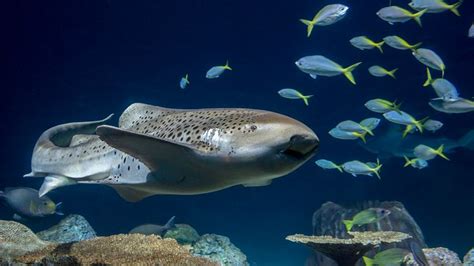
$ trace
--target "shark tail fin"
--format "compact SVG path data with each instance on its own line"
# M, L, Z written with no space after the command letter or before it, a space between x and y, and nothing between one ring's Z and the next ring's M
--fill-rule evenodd
M426 69L427 76L427 80L424 82L423 86L426 87L432 84L433 83L433 79L432 78L431 73L428 67Z
M342 69L342 71L345 76L351 83L355 85L356 83L354 78L352 72L355 68L361 64L363 63L361 62L359 62L352 65L347 67L347 68Z
M463 0L461 0L449 6L449 10L455 14L456 16L460 16L460 14L458 10L458 8L463 2Z
M165 228L171 228L175 227L175 216L172 216L165 225Z
M421 16L427 12L427 9L424 9L416 13L412 14L412 18L416 21L419 26L422 27Z
M450 159L443 153L444 149L444 144L443 144L437 149L436 150L436 154L443 158L444 159L449 161Z
M470 150L474 150L474 130L471 130L463 136L459 141L458 139L459 146L464 147Z
M354 224L353 225L353 220L344 220L341 222L343 222L347 231L347 232L351 231L352 228Z

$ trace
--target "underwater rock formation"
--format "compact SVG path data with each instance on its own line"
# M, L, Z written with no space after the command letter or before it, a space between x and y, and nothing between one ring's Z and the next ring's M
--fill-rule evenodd
M191 253L195 256L207 258L220 263L220 265L225 266L232 266L237 265L241 266L250 265L247 261L247 257L234 245L230 242L229 238L224 236L213 234L204 234L192 247Z
M89 223L83 216L77 215L69 215L63 219L56 225L46 230L37 233L36 235L42 240L47 241L58 243L67 243L80 241L90 239L97 237L96 233Z
M369 208L382 208L390 210L390 215L376 223L353 228L352 231L390 231L403 232L412 236L412 240L416 242L423 248L427 247L421 230L415 221L405 208L402 203L395 201L377 202L379 201L370 201L362 204L354 208L345 208L332 202L325 202L313 215L312 226L313 224L313 235L325 235L332 236L336 238L346 238L350 237L346 230L342 220L347 219L351 219L354 215L363 210ZM396 245L396 247L410 249L407 243L404 242Z
M453 266L461 266L462 262L461 261L456 253L446 248L439 247L437 248L427 248L422 250L430 266L446 265ZM413 257L410 253L405 259L405 265L410 266L419 266L413 259Z
M334 260L339 266L352 266L367 252L384 243L399 243L411 237L409 235L401 232L385 231L381 231L377 232L350 232L351 238L336 238L329 236L308 236L299 234L288 236L285 238L292 242L303 244L309 247L315 251L319 252Z
M170 229L165 232L164 238L172 238L176 240L179 244L184 245L190 245L198 241L200 237L198 233L194 228L189 225L185 224L176 224L175 227Z
M195 257L185 248L181 246L173 239L163 239L158 236L146 236L138 234L127 235L123 234L106 237L98 237L91 239L77 242L62 244L48 242L40 240L31 230L21 224L11 221L0 221L0 264L5 265L31 264L56 265L79 265L105 265L180 265L218 265L217 263L205 258Z
M472 248L472 250L471 248L465 256L464 255L463 264L465 266L474 266L474 248Z
M4 221L0 220L0 262L5 261L9 261L15 257L23 255L27 253L42 249L52 244L41 240L27 227L17 222L11 221Z

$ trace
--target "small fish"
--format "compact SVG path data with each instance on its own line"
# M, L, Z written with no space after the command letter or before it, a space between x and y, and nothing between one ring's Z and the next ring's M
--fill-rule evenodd
M312 78L316 78L318 75L331 77L332 76L336 76L342 74L344 74L351 83L355 85L356 83L352 73L352 71L363 62L359 62L345 68L333 61L323 56L319 55L313 55L304 57L295 62L296 66L303 72L309 74Z
M428 162L425 160L418 158L409 159L406 155L405 157L404 155L405 161L404 167L410 166L414 167L412 168L422 169L428 166Z
M376 65L372 66L368 69L368 70L370 74L376 77L383 77L387 75L388 75L394 79L396 79L395 74L395 72L399 69L397 68L396 68L390 71L380 66Z
M431 132L435 132L441 128L442 126L443 128L443 123L440 121L429 119L423 124L423 128Z
M459 94L456 88L452 83L445 79L441 78L436 79L432 80L431 74L429 68L427 68L427 79L423 85L425 87L431 85L435 91L438 97L445 101L455 101L459 99Z
M442 99L434 99L430 100L429 105L434 109L440 112L449 113L465 113L474 111L474 101L473 101L459 97L459 98L453 101L445 101Z
M361 124L351 120L346 120L341 122L335 127L337 128L344 131L354 132L363 133L365 132L372 136L374 136L374 134L372 131L372 129L366 126L362 125Z
M168 220L168 222L164 225L146 224L138 226L130 230L129 234L134 234L153 235L158 235L163 236L166 232L166 231L175 227L175 215Z
M314 96L312 95L305 95L294 89L286 88L279 91L278 90L278 94L283 97L289 99L302 99L307 107L309 104L308 99Z
M210 79L214 79L220 77L220 75L222 75L225 70L232 70L232 69L229 65L229 64L228 60L224 66L214 66L208 70L206 74L206 78Z
M451 4L451 5L442 0L412 0L408 5L412 8L418 11L426 9L428 14L429 13L440 13L449 10L455 14L455 15L460 16L460 14L458 10L459 6L462 4L463 0L458 1L457 3Z
M391 112L384 113L383 116L389 121L393 123L409 126L415 126L422 134L423 132L423 123L429 118L427 117L425 118L420 120L416 120L414 117L403 111L389 111Z
M359 123L362 127L364 127L370 130L373 130L378 127L379 124L381 120L377 118L367 118L363 120Z
M366 108L367 108L371 111L378 113L386 113L392 111L400 112L400 108L401 104L397 104L396 101L391 102L384 99L377 98L368 101L364 104Z
M412 19L416 21L421 28L422 24L420 18L427 11L426 9L422 10L417 13L412 13L409 11L400 7L396 6L388 6L390 7L385 7L381 9L376 13L382 20L386 21L390 24L392 25L395 23L402 23L408 21Z
M368 256L363 256L363 260L366 266L379 265L401 265L406 255L410 253L408 250L397 248L392 248L384 250L378 253L372 258L366 257Z
M324 7L316 14L312 20L300 19L301 22L307 26L307 37L310 37L314 26L327 26L335 23L344 18L349 8L347 6L340 4L331 4Z
M416 157L427 161L433 159L437 156L439 156L446 160L450 160L449 159L443 152L444 148L444 145L440 145L437 149L434 149L430 147L423 144L420 144L414 148L414 154Z
M474 22L469 29L468 33L468 37L473 38L474 38Z
M7 204L15 211L17 217L25 216L32 217L43 217L47 215L57 214L58 215L64 215L58 210L62 203L55 204L48 196L39 197L39 192L35 189L24 187L17 187L15 188L5 188L4 192L0 191L0 198L5 199Z
M361 50L377 48L382 54L383 52L383 51L382 47L384 43L384 41L378 42L378 43L373 41L366 36L358 36L351 39L350 42L353 46Z
M442 59L433 51L429 49L421 48L414 50L412 53L415 58L420 62L425 65L433 69L434 69L438 70L442 72L442 77L444 77L444 74L446 67Z
M338 128L332 128L328 133L333 137L338 139L347 140L354 140L358 138L359 138L365 143L366 143L366 139L365 137L367 133L367 132L362 133L356 132L345 131Z
M325 159L321 159L316 161L315 160L315 164L320 167L324 169L336 169L342 173L343 171L342 166L340 165L338 165L331 161Z
M385 209L381 208L370 208L362 211L356 214L352 219L353 220L344 220L342 221L344 224L348 233L352 229L354 225L359 226L375 223L386 217L391 213L390 210Z
M365 175L372 176L372 174L375 174L380 180L381 178L379 172L380 172L382 165L377 158L377 163L364 163L360 161L356 160L347 162L342 165L343 170L348 173L353 175L355 177L358 175Z
M187 74L183 77L182 77L179 84L181 89L185 89L187 86L188 85L190 84L188 76L188 74Z
M412 50L416 50L422 43L420 42L413 45L410 44L399 36L388 36L384 38L383 39L387 45L393 48L401 50L408 50L408 49Z

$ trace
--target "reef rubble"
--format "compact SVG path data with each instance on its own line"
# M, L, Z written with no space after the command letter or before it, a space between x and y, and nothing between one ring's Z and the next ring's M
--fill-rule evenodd
M63 219L56 225L46 230L36 233L36 234L41 240L53 242L58 243L67 243L74 242L91 239L97 237L96 233L89 223L83 216L74 214L73 215L69 215Z
M207 258L213 261L219 262L223 266L244 266L249 265L247 258L244 253L241 252L241 250L231 243L229 238L224 236L213 234L204 234L191 248L191 253L196 256Z

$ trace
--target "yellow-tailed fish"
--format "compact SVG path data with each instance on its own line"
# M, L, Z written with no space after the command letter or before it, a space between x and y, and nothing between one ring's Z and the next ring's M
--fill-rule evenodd
M443 153L444 149L444 145L440 145L437 149L435 149L423 144L421 144L415 147L413 152L416 157L427 161L433 159L437 156L439 156L446 160L450 159Z
M350 42L353 46L361 50L377 48L382 54L383 52L383 51L382 47L384 43L384 41L379 42L375 42L370 39L366 36L358 36L351 39Z
M379 252L372 258L366 257L368 256L363 256L363 259L365 266L381 265L401 265L406 255L410 253L408 250L397 248L392 248Z
M349 8L347 6L340 4L332 4L324 7L314 16L312 20L300 19L301 22L307 26L307 37L310 37L314 26L327 26L335 23L343 18L346 14Z
M380 66L376 65L372 66L368 69L368 70L370 74L376 77L383 77L388 75L394 79L396 79L395 74L395 72L399 69L397 68L396 68L392 70L388 70Z
M231 70L233 69L229 66L229 62L227 61L226 60L226 64L222 66L214 66L208 70L206 74L206 78L210 79L214 79L220 77L221 74L226 70Z
M324 169L336 169L342 173L343 171L342 166L335 163L329 160L324 159L320 159L316 161L315 160L315 164L320 167Z
M286 88L279 91L278 92L279 95L285 98L290 99L300 99L304 101L305 105L309 105L308 99L314 96L312 95L305 95L294 89Z
M366 175L371 176L374 174L379 178L377 179L381 179L379 171L380 173L382 165L377 158L377 163L370 162L366 163L356 160L350 161L343 164L342 167L344 171L354 176L355 177L357 177L357 175Z
M410 159L406 156L404 156L405 160L404 168L410 166L414 168L421 169L422 169L428 166L428 162L425 160L418 158L414 158Z
M385 209L381 208L369 208L358 213L350 220L344 220L342 221L346 228L348 232L352 229L354 225L358 226L375 223L386 217L391 213L390 210Z
M391 102L387 100L378 98L367 101L364 105L367 108L371 111L379 113L386 113L390 111L395 111L400 112L400 107L403 103L397 104L396 101Z
M347 79L355 86L356 82L353 76L352 71L363 62L359 62L347 67L343 67L337 63L323 56L319 55L313 55L304 57L295 62L296 66L303 72L309 74L312 78L316 78L318 75L322 76L326 76L330 77L339 75L344 74Z
M410 44L402 38L394 35L395 36L388 36L384 38L383 39L387 45L393 48L401 50L408 50L408 49L412 50L416 50L422 43L420 42L413 45Z
M382 20L386 21L390 24L392 25L395 23L402 23L408 21L412 19L416 21L421 28L422 24L420 18L427 10L425 9L416 13L412 13L409 11L400 7L396 6L388 6L390 7L385 7L381 9L376 13Z
M433 69L434 69L438 70L442 72L442 77L444 77L444 74L446 67L443 61L439 55L438 55L433 51L429 49L421 48L414 50L412 53L415 58L420 62L425 65Z
M412 0L408 5L412 8L418 11L425 9L427 10L427 13L440 13L449 10L457 16L461 16L458 10L459 6L463 3L463 0L461 0L453 4L447 4L445 1L441 0Z

